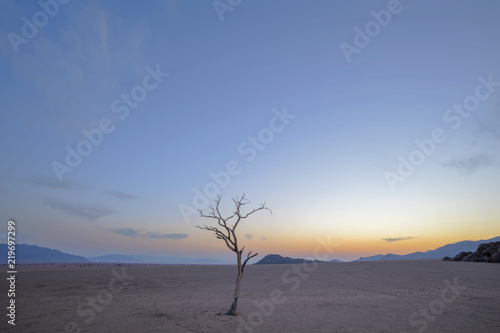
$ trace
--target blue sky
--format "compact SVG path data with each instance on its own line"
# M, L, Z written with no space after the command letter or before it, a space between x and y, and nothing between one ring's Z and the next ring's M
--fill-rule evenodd
M89 256L112 253L232 258L224 243L194 226L206 222L192 213L217 193L223 195L224 207L230 213L230 198L245 193L255 206L265 201L274 214L258 213L239 227L241 241L255 252L311 257L321 235L335 237L338 247L334 256L345 260L378 253L404 253L429 249L465 239L485 239L500 235L500 173L500 75L499 4L494 2L366 1L353 3L337 1L242 1L235 7L224 1L152 1L144 3L116 1L44 2L45 10L35 1L1 1L0 6L0 105L1 109L0 220L17 219L18 241ZM219 184L212 179L219 174Z

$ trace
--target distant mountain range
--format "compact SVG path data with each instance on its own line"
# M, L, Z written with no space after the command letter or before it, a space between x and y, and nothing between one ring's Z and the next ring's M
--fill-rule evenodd
M255 265L276 264L291 264L312 263L324 263L325 261L314 260L300 259L296 259L288 257L284 257L276 254L271 254L266 256L255 264ZM333 260L327 262L342 262L342 261L335 259Z
M21 244L17 244L15 250L15 256L16 264L31 263L90 263L91 261L85 257L64 253L60 251L38 246L32 245ZM8 248L7 244L0 244L0 249L1 253L5 255L5 262L7 259Z
M447 256L449 257L453 257L463 251L466 252L475 252L479 244L500 241L500 236L490 239L486 240L472 241L463 241L451 244L448 244L438 248L424 252L416 252L404 255L391 254L387 254L383 255L381 254L368 257L364 257L354 261L379 261L402 260L429 259L442 259Z
M390 254L381 255L383 254L360 258L354 262L364 261L381 261L404 260L440 259L447 257L454 257L461 252L474 252L480 243L487 243L500 241L500 236L488 240L470 241L463 241L451 244L448 244L438 248L424 252L416 252L404 255ZM255 264L257 265L266 264L295 264L315 262L322 262L317 260L294 259L287 257L283 257L276 254L272 254L265 257ZM342 262L342 261L335 259L327 262Z
M201 265L205 264L220 265L230 265L234 264L234 260L224 260L205 258L191 258L164 256L128 255L112 254L101 256L85 258L81 256L68 254L57 250L32 245L22 244L16 244L16 263L90 263L94 262L99 263L131 263L144 264L148 263L157 264L188 264ZM416 252L404 255L390 254L381 254L362 258L353 261L379 261L402 260L429 259L442 259L445 257L453 257L461 252L474 252L480 243L487 243L500 241L500 236L488 240L470 241L463 241L452 244L448 244L438 248L424 252ZM317 260L311 260L296 258L285 257L275 254L271 254L266 256L256 263L256 265L273 264L294 264L301 263L322 262ZM0 253L8 254L7 244L0 244ZM327 262L343 262L335 259ZM0 261L6 263L6 256Z
M16 264L31 263L112 263L145 264L180 264L203 265L227 265L234 264L234 261L230 260L207 258L193 258L162 256L130 255L112 254L87 258L82 256L74 255L48 248L33 245L21 244L16 244L15 255ZM8 254L8 249L7 244L0 244L0 253ZM6 255L0 262L1 263L7 263Z

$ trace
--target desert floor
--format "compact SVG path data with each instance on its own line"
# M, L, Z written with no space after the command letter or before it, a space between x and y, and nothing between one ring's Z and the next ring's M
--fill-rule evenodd
M93 266L65 265L35 265L19 266L16 284L16 327L7 324L6 298L2 297L3 318L0 324L0 331L17 332L163 332L399 332L500 332L500 264L429 261L393 261L384 262L340 263L312 265L277 265L247 266L242 283L237 316L218 315L229 308L233 293L236 270L234 266L185 266L151 265L124 266L108 265ZM9 288L4 278L0 292L4 296Z

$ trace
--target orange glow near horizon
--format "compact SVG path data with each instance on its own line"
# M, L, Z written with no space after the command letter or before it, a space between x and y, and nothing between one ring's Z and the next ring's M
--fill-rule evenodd
M402 255L419 251L423 252L435 249L442 246L466 240L474 240L489 239L499 235L485 235L487 236L470 238L464 236L460 238L452 237L445 238L429 237L417 237L403 240L393 241L385 241L381 239L365 238L331 238L329 245L333 252L327 256L331 259L341 259L350 260L380 254L387 254L389 253ZM313 258L315 255L315 250L318 249L321 256L325 255L325 243L328 247L328 238L327 236L318 238L308 238L302 241L295 239L286 238L261 240L254 240L242 239L240 243L245 245L247 250L260 253L260 257L270 254L278 254L284 256L303 258ZM228 250L222 241L214 239L213 242L204 243L204 250L219 254L223 254ZM198 243L202 252L203 244Z
M420 224L379 225L374 223L363 226L355 224L334 224L321 221L313 223L299 223L292 219L265 216L238 226L237 234L240 248L245 246L245 251L259 252L258 259L270 254L275 254L297 258L314 258L316 249L320 244L320 240L327 242L329 237L333 251L328 257L332 259L349 260L380 254L405 254L421 251L433 250L444 245L467 240L485 240L500 236L500 226L494 223L494 218L483 220L482 225L487 225L488 234L484 228L476 229L473 223L464 219L458 223L436 223L432 228L429 220ZM76 248L47 242L33 245L53 247L70 253L86 255L102 255L112 253L166 256L218 258L228 258L233 256L222 240L216 239L213 233L195 228L196 223L168 230L177 233L185 233L188 237L180 239L151 239L140 237L128 237L107 232L97 233L89 226L79 227L78 237L93 236L94 243L91 250L86 246ZM149 228L159 233L161 229ZM322 248L319 254L325 254ZM78 241L75 233L74 242Z

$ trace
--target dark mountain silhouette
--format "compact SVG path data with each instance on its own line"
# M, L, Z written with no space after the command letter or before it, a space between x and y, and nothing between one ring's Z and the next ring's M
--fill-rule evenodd
M324 263L325 261L314 260L300 259L296 259L288 257L284 257L276 254L271 254L266 256L255 264L256 265L273 264L291 264L312 263L314 262L319 263ZM331 261L328 262L342 262L340 261L335 259Z
M496 241L498 242L483 243L479 245L477 251L473 252L462 252L456 255L454 258L448 257L443 258L443 261L454 261L477 262L500 263L500 241Z

